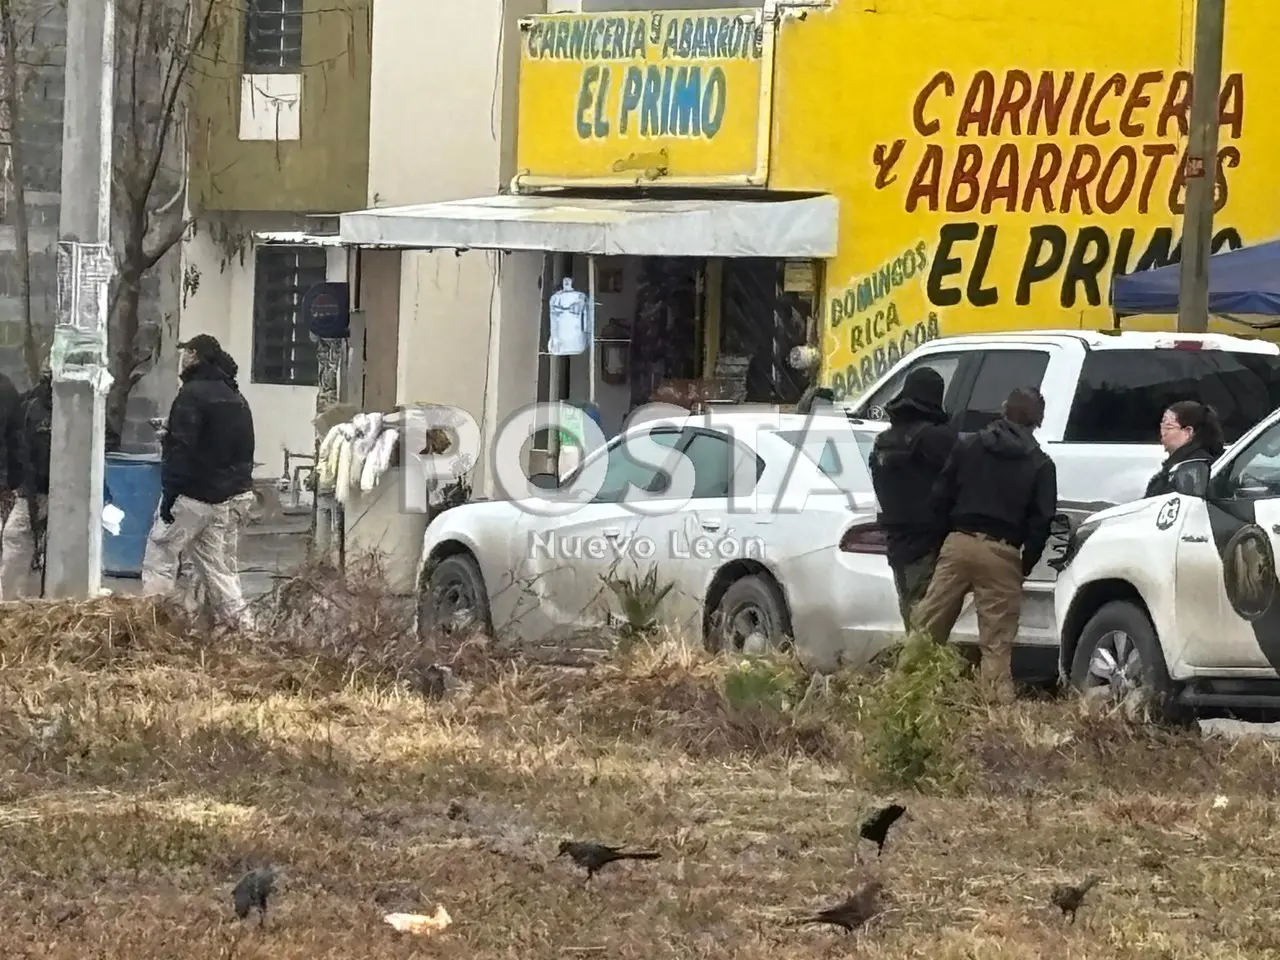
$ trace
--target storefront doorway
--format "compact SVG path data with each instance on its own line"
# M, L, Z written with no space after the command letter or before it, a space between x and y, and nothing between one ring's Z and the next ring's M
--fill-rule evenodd
M830 195L730 192L709 196L612 191L588 195L549 188L546 193L510 193L473 199L354 212L341 216L341 238L354 245L424 249L493 250L515 255L539 254L542 268L535 309L531 289L509 299L498 268L489 310L490 354L516 336L522 357L537 361L537 375L485 380L485 404L503 394L522 397L518 404L495 401L490 409L515 409L527 401L561 401L593 410L606 437L617 435L635 408L659 399L693 410L713 401L790 405L820 376L816 306L823 264L836 254L840 202ZM593 342L580 348L582 325L571 339L576 350L564 356L550 355L551 312L549 299L567 277L576 291L595 299ZM562 474L559 432L543 430L526 447L530 474ZM515 273L523 284L540 275L534 260ZM536 311L539 316L536 345L528 345Z
M594 405L606 438L617 434L634 408L659 400L693 409L708 401L793 405L817 375L818 369L795 365L795 350L816 341L815 314L818 264L813 261L788 261L770 258L618 257L596 256L595 267L594 359L586 354L553 358L549 353L550 311L544 307L539 339L539 401L564 400L578 406ZM563 277L571 277L576 290L586 293L591 287L589 257L566 254L548 255L544 290L557 290Z

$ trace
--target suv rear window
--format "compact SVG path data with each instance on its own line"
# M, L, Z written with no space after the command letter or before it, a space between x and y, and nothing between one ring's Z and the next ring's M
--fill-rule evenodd
M1159 421L1166 407L1177 401L1193 400L1212 405L1222 420L1226 442L1231 443L1280 405L1280 356L1210 350L1151 349L1145 350L1107 350L1090 351L1086 356L1064 437L1066 441L1109 443L1157 443Z

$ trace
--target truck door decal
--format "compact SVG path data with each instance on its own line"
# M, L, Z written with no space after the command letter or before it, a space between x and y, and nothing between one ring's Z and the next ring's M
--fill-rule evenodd
M1275 557L1269 534L1256 522L1255 503L1249 500L1226 500L1208 503L1211 529L1216 547L1222 559L1223 581L1225 592L1236 615L1249 624L1260 649L1270 666L1280 674L1280 603L1275 602L1280 588L1278 584Z
M1180 497L1173 497L1162 505L1156 519L1156 525L1159 530L1167 530L1176 522L1180 513Z
M1245 620L1253 623L1265 616L1273 604L1277 587L1275 561L1269 537L1260 526L1252 524L1241 528L1228 541L1223 550L1224 586L1233 609Z

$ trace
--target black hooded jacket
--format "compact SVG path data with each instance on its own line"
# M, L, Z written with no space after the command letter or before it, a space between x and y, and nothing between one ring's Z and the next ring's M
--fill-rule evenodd
M188 367L181 375L183 383L171 406L165 435L162 441L162 482L164 501L170 507L179 495L210 504L218 504L251 489L255 441L252 416L248 403L239 392L235 380L238 367L230 357L224 354L214 359L202 359Z
M929 508L929 497L933 486L958 440L958 434L941 405L929 397L909 396L909 383L901 395L887 405L886 410L891 426L876 437L870 459L872 480L880 510L878 521L887 534L889 562L901 565L912 563L939 549L948 529Z
M27 499L48 495L50 486L51 438L53 407L51 378L46 375L41 378L23 398L19 419L21 424L18 436L18 458L20 463L21 491Z
M11 379L4 374L0 374L0 493L18 489L21 483L20 445L21 423L21 395Z
M1022 549L1023 576L1029 574L1042 555L1050 533L1050 526L1057 509L1056 467L1050 457L1041 450L1031 430L1000 417L977 433L961 439L933 489L933 507L940 520L946 520L951 530L986 535Z
M1172 468L1180 463L1200 460L1210 462L1215 461L1222 452L1222 448L1216 445L1206 446L1195 438L1169 454L1159 470L1150 480L1144 496L1149 497L1159 496L1175 492L1170 475Z

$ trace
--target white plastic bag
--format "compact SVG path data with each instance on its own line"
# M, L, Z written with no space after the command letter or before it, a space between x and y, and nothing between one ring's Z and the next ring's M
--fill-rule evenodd
M564 278L561 289L550 297L550 331L548 351L552 355L561 356L582 354L588 347L590 323L588 299L586 295L574 290L571 278Z
M125 512L113 504L105 504L102 509L101 520L103 529L112 536L119 536L121 532L121 525L125 517Z

